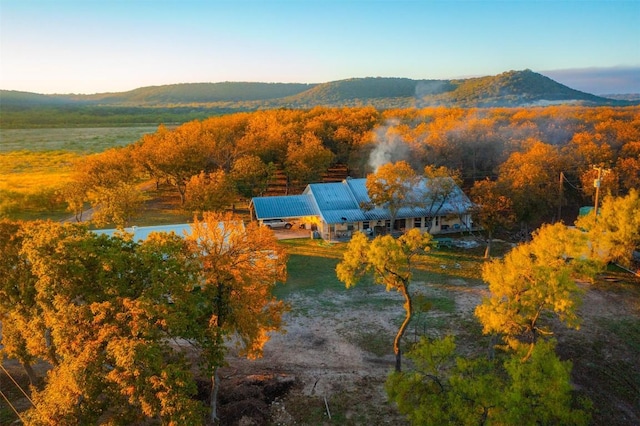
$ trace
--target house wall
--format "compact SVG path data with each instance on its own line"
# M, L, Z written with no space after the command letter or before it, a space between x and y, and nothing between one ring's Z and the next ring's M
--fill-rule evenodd
M374 221L350 223L328 224L322 221L318 226L318 231L323 239L329 240L333 240L349 238L354 232L358 231L375 236L376 228L380 228L390 230L390 220L372 220ZM462 220L457 216L438 216L434 218L431 228L428 232L435 234L464 231L472 227L471 217L469 213L462 216ZM404 231L414 228L418 228L423 232L427 232L428 222L426 217L405 219Z

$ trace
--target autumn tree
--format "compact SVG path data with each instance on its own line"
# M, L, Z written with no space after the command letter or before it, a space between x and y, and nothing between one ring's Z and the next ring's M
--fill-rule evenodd
M134 148L133 158L138 160L140 165L153 174L156 180L165 180L176 189L183 203L185 202L186 192L186 184L191 177L202 172L209 172L215 169L212 157L211 146L200 142L200 136L202 132L202 124L197 121L184 124L173 130L168 130L160 127L157 132L151 136L143 138Z
M419 181L419 177L407 162L403 161L399 161L395 163L387 163L379 167L376 172L367 176L365 184L371 204L363 206L366 209L372 209L378 207L386 209L389 211L391 218L391 231L395 226L395 220L401 208L409 208L418 206L420 202L415 196Z
M32 397L35 407L24 413L28 425L108 422L130 424L156 419L167 423L200 424L204 408L193 398L196 388L191 367L184 356L169 342L181 332L194 326L185 323L194 307L199 305L192 294L195 265L186 254L184 241L176 236L150 239L150 243L140 245L126 238L99 236L78 225L35 222L24 226L22 244L19 251L21 263L34 278L23 282L30 285L36 309L20 325L30 355L50 362L53 367L46 377L44 387L33 392Z
M460 180L459 173L456 172L444 166L436 167L430 165L425 167L424 172L424 186L419 204L423 206L429 213L429 218L428 229L431 229L435 217L437 217L444 206L456 193Z
M199 290L206 302L202 307L196 322L200 327L194 328L191 338L198 343L202 351L202 359L211 377L213 388L211 399L211 421L217 420L217 395L219 387L218 369L224 364L224 345L228 337L236 336L242 354L250 358L260 357L271 332L281 330L282 316L287 306L271 294L276 283L286 280L286 254L277 241L272 231L253 222L245 227L240 219L230 214L220 214L206 212L201 220L196 220L193 225L193 232L187 240L201 267Z
M531 242L518 245L502 259L493 260L483 266L482 276L489 286L490 295L476 308L475 313L483 326L483 334L499 334L509 348L520 353L524 360L529 358L539 338L553 335L551 323L544 320L552 314L569 327L578 328L580 323L577 310L581 302L581 292L575 281L576 274L586 272L584 266L587 246L584 234L574 229L570 229L560 223L553 225L546 225L535 232Z
M97 187L89 192L89 199L92 203L94 210L91 220L98 226L103 226L111 223L118 227L125 227L130 223L132 219L140 215L142 211L145 199L143 194L136 185L121 182L113 186L107 187Z
M77 182L82 182L87 188L91 189L100 187L104 188L113 186L122 183L131 183L135 181L136 177L135 165L130 156L129 148L113 148L98 154L94 154L83 158L74 165L74 170L71 178Z
M516 152L510 155L500 168L499 182L507 190L507 194L512 201L517 220L526 227L539 222L557 206L557 200L559 196L557 182L559 174L562 169L562 162L557 147L538 141L527 141L527 148L525 152Z
M269 180L275 171L275 167L272 163L266 164L256 155L246 155L237 159L233 164L230 174L235 184L237 190L239 194L248 199L257 196L262 196L267 189Z
M286 167L287 174L290 181L298 183L308 183L318 181L326 171L333 161L334 155L329 149L323 146L321 140L311 133L304 133L299 142L289 144L287 152Z
M619 262L626 267L630 266L633 252L640 244L640 192L632 188L627 196L621 197L608 196L604 198L602 205L598 212L597 219L594 212L578 219L575 226L587 232L591 249L590 255L605 264L609 262Z
M355 233L348 245L342 261L336 267L337 278L349 288L358 283L362 277L368 274L372 275L376 283L385 285L387 291L394 290L401 294L404 299L405 318L398 331L394 340L393 347L396 358L395 370L401 372L401 352L400 343L405 331L411 320L413 311L411 295L409 289L413 274L413 262L416 256L429 250L432 237L427 233L421 233L418 229L414 228L395 240L391 235L379 236L370 242L367 236L359 232Z
M244 135L248 126L250 114L246 113L236 113L212 117L202 121L202 126L198 136L198 142L206 147L209 155L211 164L205 170L222 170L228 173L236 159L245 154L243 145L237 143Z
M616 165L616 171L618 175L621 187L627 191L633 188L637 189L640 188L640 141L628 142L622 147Z
M133 215L139 207L139 203L133 201L141 199L141 195L133 194L138 191L134 186L138 176L135 165L130 156L130 148L114 148L101 153L88 156L78 160L74 166L70 181L61 190L62 197L67 204L67 209L75 215L76 221L81 221L85 202L89 202L95 208L113 212L118 211ZM120 219L117 214L105 213L106 222Z
M31 366L38 359L28 347L28 325L31 319L39 315L35 298L36 292L34 287L36 278L32 274L27 261L21 254L23 236L22 223L5 220L0 220L0 273L0 321L2 325L0 332L0 361L5 357L14 358L20 362L28 376L32 385L37 382L36 374Z
M62 199L66 202L68 211L74 215L76 222L82 221L85 203L89 201L86 187L83 183L73 180L63 185L60 191Z
M507 227L514 221L514 217L511 200L500 192L499 186L495 181L487 180L476 181L471 190L471 198L475 204L472 210L475 218L482 228L487 234L487 244L484 256L485 259L489 258L494 234L496 230L502 227Z
M218 170L210 173L201 173L190 178L186 185L186 191L184 208L194 213L200 213L206 211L220 211L231 205L234 201L236 197L235 186L230 176L222 170Z
M599 185L599 193L601 197L604 194L618 194L618 176L615 169L609 169L601 167L592 167L587 169L579 176L581 183L583 194L591 199L592 202L595 202L596 190L596 185ZM599 184L595 182L599 180Z

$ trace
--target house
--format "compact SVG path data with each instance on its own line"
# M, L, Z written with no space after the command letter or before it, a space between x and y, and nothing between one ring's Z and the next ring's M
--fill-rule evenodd
M453 192L443 200L434 200L429 193L426 178L422 179L417 187L413 189L412 199L417 201L413 206L403 207L398 210L392 229L392 216L389 210L380 206L366 208L372 204L366 188L366 179L347 178L341 182L309 184L300 195L264 197L252 198L251 207L253 217L261 223L265 220L281 218L300 221L306 228L317 230L323 239L332 239L349 238L353 232L358 231L376 235L392 232L400 232L415 228L435 234L459 231L472 228L472 224L470 210L473 204L457 185L453 185Z

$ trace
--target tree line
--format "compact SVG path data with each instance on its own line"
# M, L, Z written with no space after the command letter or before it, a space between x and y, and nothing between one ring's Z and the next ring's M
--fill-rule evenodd
M192 121L174 128L164 126L127 147L113 149L85 158L78 163L73 180L62 192L70 210L78 214L87 201L105 211L105 221L124 223L138 209L140 202L135 184L142 179L153 179L157 185L169 184L178 194L185 209L191 212L221 209L239 199L264 194L278 172L284 179L290 194L299 191L308 183L320 180L329 167L336 164L344 164L352 177L364 177L382 162L407 161L416 171L428 166L445 167L458 175L464 188L470 192L474 184L484 186L476 191L510 204L514 223L531 230L543 222L561 219L563 207L575 214L579 206L592 203L595 192L593 181L599 176L594 165L607 171L600 181L601 194L625 195L631 188L640 187L640 108L580 107L559 106L540 108L501 108L483 109L433 108L378 111L372 107L299 110L282 109L233 114ZM112 199L131 200L133 208L107 204Z

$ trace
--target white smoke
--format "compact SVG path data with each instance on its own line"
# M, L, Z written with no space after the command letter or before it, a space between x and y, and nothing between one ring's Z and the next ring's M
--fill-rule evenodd
M392 163L403 160L408 160L410 157L410 148L398 132L397 128L398 120L392 120L377 129L375 133L375 147L369 155L369 164L375 173L379 167L387 163Z

